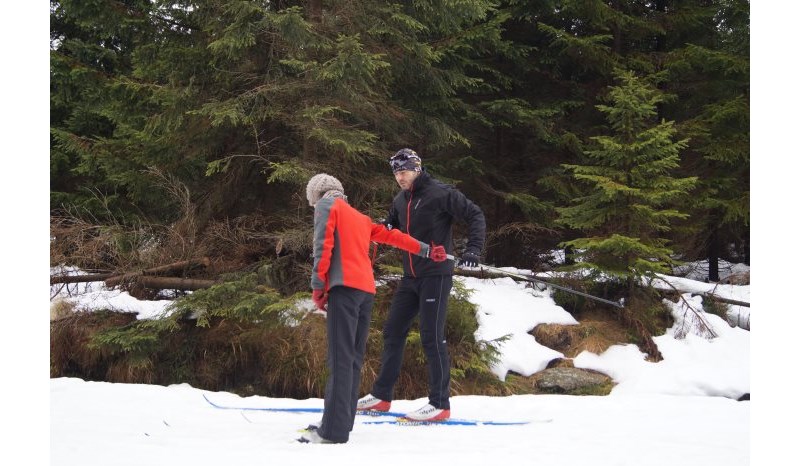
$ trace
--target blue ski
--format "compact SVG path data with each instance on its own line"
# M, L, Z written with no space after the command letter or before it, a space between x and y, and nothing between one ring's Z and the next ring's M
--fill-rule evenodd
M460 419L452 418L444 421L430 422L408 420L403 413L388 411L384 412L372 411L366 412L360 411L356 414L377 417L377 416L388 417L392 417L395 419L386 419L371 421L365 421L360 424L389 424L407 426L424 426L447 425L477 426L482 425L502 426L521 425L533 423L547 423L552 421L552 419L542 419L523 421L510 421L506 422L498 421L486 421L467 419ZM287 412L298 413L322 413L324 408L308 407L299 407L295 408L285 407L265 407L221 405L212 401L203 393L203 398L213 407L219 409L247 411Z
M295 408L283 407L269 407L235 406L221 405L212 401L203 393L203 398L212 406L218 409L252 411L284 412L301 413L323 413L323 408L311 407L299 407ZM382 416L401 417L405 415L405 413L386 411L387 412L371 411L368 412L360 411L356 414L371 416Z
M534 423L547 423L552 421L552 419L545 419L522 421L509 421L505 422L499 421L486 421L467 419L459 419L453 418L442 421L438 421L432 422L407 420L404 418L399 418L392 420L388 420L366 421L361 424L388 424L404 426L427 426L446 425L477 426L483 425L500 426L524 425Z

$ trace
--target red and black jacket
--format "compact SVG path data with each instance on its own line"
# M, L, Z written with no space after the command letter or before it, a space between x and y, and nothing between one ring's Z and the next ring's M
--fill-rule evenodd
M332 287L342 285L374 294L376 290L372 264L369 254L370 242L376 242L392 245L413 254L428 255L429 246L398 230L388 230L383 224L376 224L368 217L349 205L343 197L324 197L315 206L314 221L313 270L311 280L311 288L328 290Z
M481 209L453 186L442 183L431 176L423 169L422 173L416 178L410 190L402 190L393 200L386 222L426 244L443 245L449 255L453 253L452 225L455 220L466 222L468 241L465 252L471 252L480 256L484 245L486 228L484 215ZM404 275L408 277L420 277L442 275L453 275L454 261L435 262L409 254L403 254Z

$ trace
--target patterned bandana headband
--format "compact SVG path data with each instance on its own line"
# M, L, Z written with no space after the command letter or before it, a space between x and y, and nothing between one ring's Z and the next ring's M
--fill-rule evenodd
M418 172L421 171L421 159L413 149L404 148L400 150L390 159L389 163L392 169L393 173L406 170Z

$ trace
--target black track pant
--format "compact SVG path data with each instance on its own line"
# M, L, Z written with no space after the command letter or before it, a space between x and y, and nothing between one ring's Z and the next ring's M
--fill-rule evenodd
M361 373L365 352L374 295L360 290L337 285L329 290L327 318L327 336L328 340L327 361L329 372L326 386L323 419L318 432L323 438L337 442L348 442L349 434L353 427L358 398Z
M391 401L393 397L393 390L400 373L406 341L413 319L419 314L420 335L429 370L429 404L441 409L450 409L449 399L450 379L450 362L444 333L445 327L447 303L452 285L452 275L418 278L403 278L393 298L388 318L383 331L383 349L380 372L373 386L372 395L383 400Z

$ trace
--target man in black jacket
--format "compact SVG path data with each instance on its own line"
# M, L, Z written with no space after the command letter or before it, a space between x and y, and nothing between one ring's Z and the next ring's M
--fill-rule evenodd
M386 411L390 409L394 386L399 376L407 336L414 317L420 315L420 335L429 370L429 401L427 405L405 416L410 420L431 422L447 420L450 416L449 392L450 386L450 364L444 332L448 299L452 285L454 265L452 261L433 263L408 254L403 254L404 275L394 296L383 332L383 349L380 372L370 393L357 403L360 411ZM456 189L433 178L422 167L420 157L412 149L401 149L389 160L396 180L402 190L394 199L386 221L388 227L397 228L425 243L443 245L449 255L453 252L452 225L454 220L464 221L468 228L468 242L458 267L474 267L478 265L485 238L485 219L481 209Z

